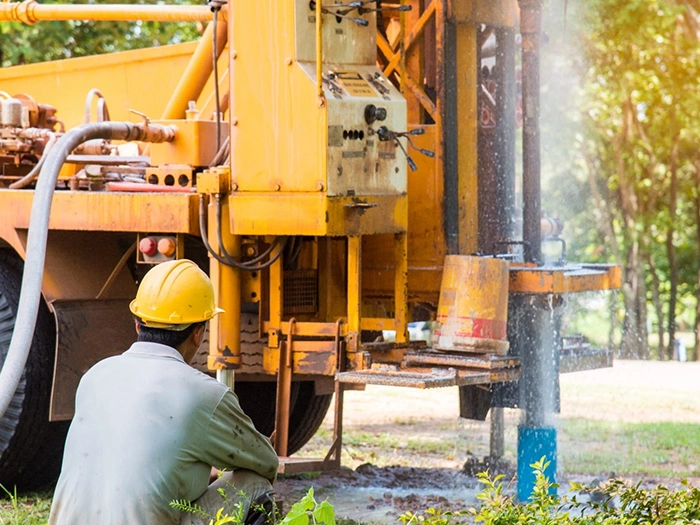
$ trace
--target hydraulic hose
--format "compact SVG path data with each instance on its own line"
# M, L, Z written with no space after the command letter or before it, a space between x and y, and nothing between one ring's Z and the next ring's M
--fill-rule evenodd
M136 124L125 122L102 122L82 125L69 131L58 140L47 155L38 178L31 211L26 250L26 257L15 324L9 349L0 376L0 419L4 415L14 395L21 378L31 347L41 296L50 213L53 196L60 170L69 154L79 145L89 140L95 139L156 142L172 141L175 137L175 130L171 127L147 124Z
M57 138L55 134L51 132L49 140L46 145L43 153L37 164L34 167L27 175L9 185L9 189L20 189L24 188L32 183L38 174L48 154L56 143Z

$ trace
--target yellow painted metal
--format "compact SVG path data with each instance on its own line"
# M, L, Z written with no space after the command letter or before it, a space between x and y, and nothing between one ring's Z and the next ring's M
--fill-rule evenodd
M608 290L619 289L622 284L622 272L621 267L614 265L592 265L568 265L564 267L525 267L511 266L509 290L513 293L542 294L561 294L600 290Z
M11 94L28 93L38 102L52 105L58 110L57 115L69 129L83 123L86 95L91 88L98 88L104 94L112 120L126 121L135 118L128 109L136 109L154 117L163 114L170 93L174 91L198 43L192 42L170 46L164 46L125 52L20 66L0 68L0 87Z
M408 245L406 233L399 233L394 236L394 308L396 338L396 342L403 343L409 340L408 331L408 321L409 317L408 308L408 256L407 249Z
M221 263L211 257L210 262L210 273L215 289L217 305L225 311L210 322L210 343L207 363L209 370L230 369L236 369L241 367L241 270ZM241 238L230 234L227 224L223 223L221 227L223 239L227 252L237 259L240 255L241 249ZM217 227L215 216L211 209L215 204L211 198L208 229L209 242L213 249L220 253L220 249L216 233ZM221 206L223 215L228 214L228 204L224 201Z
M189 102L198 99L213 70L212 54L213 50L213 24L209 24L204 32L187 65L162 114L162 119L184 119ZM228 31L227 24L222 21L217 24L217 56L221 55L228 40Z
M396 329L396 323L395 319L391 318L376 318L363 316L361 320L361 326L362 330L371 331L388 331Z
M221 194L223 195L228 194L230 187L230 167L217 167L205 170L198 175L197 180L197 192L201 194Z
M362 254L362 238L359 236L349 236L347 243L347 273L348 277L347 296L347 323L349 340L348 349L349 352L356 352L359 347L361 324L362 296L361 268Z
M323 2L320 0L316 2L315 16L316 42L316 82L319 101L319 106L325 104L325 96L323 86L323 19L322 6Z
M159 120L152 123L174 126L179 130L175 139L171 142L150 145L151 164L155 165L174 164L185 164L197 167L209 166L217 152L216 133L217 122L208 120ZM228 124L223 121L220 125L222 141L228 136Z
M334 376L336 369L336 354L333 341L301 341L294 339L292 355L292 369L294 374L307 374L317 376ZM267 374L277 374L279 370L280 356L280 348L269 348L265 350L263 361L263 368ZM280 346L284 346L286 343L282 342Z
M26 0L22 2L0 2L0 21L11 21L32 24L42 21L77 20L112 21L123 21L204 22L212 19L212 14L208 6L186 5L146 5L132 4L127 7L122 4L61 4L39 3L34 0ZM221 13L226 19L226 9Z
M457 23L487 24L492 26L513 27L517 27L519 23L519 8L517 0L449 0L448 4L450 19Z
M323 184L323 158L327 141L326 109L318 107L316 85L295 60L295 23L294 2L287 0L259 0L255 2L233 2L229 30L229 44L231 51L231 93L235 94L230 104L232 164L233 181L244 191L276 190L319 191L319 183ZM259 228L258 233L266 234L264 228ZM281 140L283 136L293 140Z
M478 92L475 88L478 84L477 39L477 26L469 24L460 24L455 27L456 37L456 53L459 58L456 66L457 114L461 116L457 120L457 159L459 222L459 254L476 253L478 238L478 193L477 160L478 141L477 137L478 113Z
M506 331L508 307L508 288L509 282L508 263L500 259L457 255L446 256L437 315L438 328L433 333L433 347L441 350L494 353L504 355L509 348Z
M297 235L320 236L365 235L380 233L405 231L408 218L408 202L405 196L328 197L323 193L300 193L288 192L271 193L233 192L229 201L231 211L232 231L238 235Z
M180 233L199 235L198 216L198 195L186 193L143 193L68 191L55 192L53 200L49 226L51 230L103 231L120 232L157 232ZM33 192L21 190L2 190L0 212L0 238L12 238L12 229L28 229Z
M296 322L294 325L294 335L301 337L331 337L335 335L336 331L336 323L308 322ZM281 335L285 336L289 334L289 324L282 324L280 331ZM343 336L347 334L347 327L343 324L340 329L340 335ZM270 322L264 322L264 331L266 332L270 330Z
M283 263L284 255L271 265L269 272L269 298L268 302L269 314L269 325L267 325L268 335L268 348L277 348L279 345L279 335L281 332L283 312Z

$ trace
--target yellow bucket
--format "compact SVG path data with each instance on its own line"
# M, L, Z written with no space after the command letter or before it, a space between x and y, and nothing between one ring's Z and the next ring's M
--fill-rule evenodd
M470 256L450 255L445 258L437 316L438 328L434 331L432 339L433 347L439 350L484 353L506 354L508 350L507 330L508 291L509 279L508 262L499 259Z

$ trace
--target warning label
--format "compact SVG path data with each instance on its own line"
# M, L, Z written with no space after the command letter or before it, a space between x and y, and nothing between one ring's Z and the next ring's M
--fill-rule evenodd
M348 92L351 96L358 97L377 97L377 94L368 82L356 71L336 71L335 75L337 79Z

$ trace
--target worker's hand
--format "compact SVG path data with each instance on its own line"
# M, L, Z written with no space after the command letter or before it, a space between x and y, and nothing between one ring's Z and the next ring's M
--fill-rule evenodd
M211 469L209 482L210 484L217 480L220 474L220 472L217 468L213 467Z

